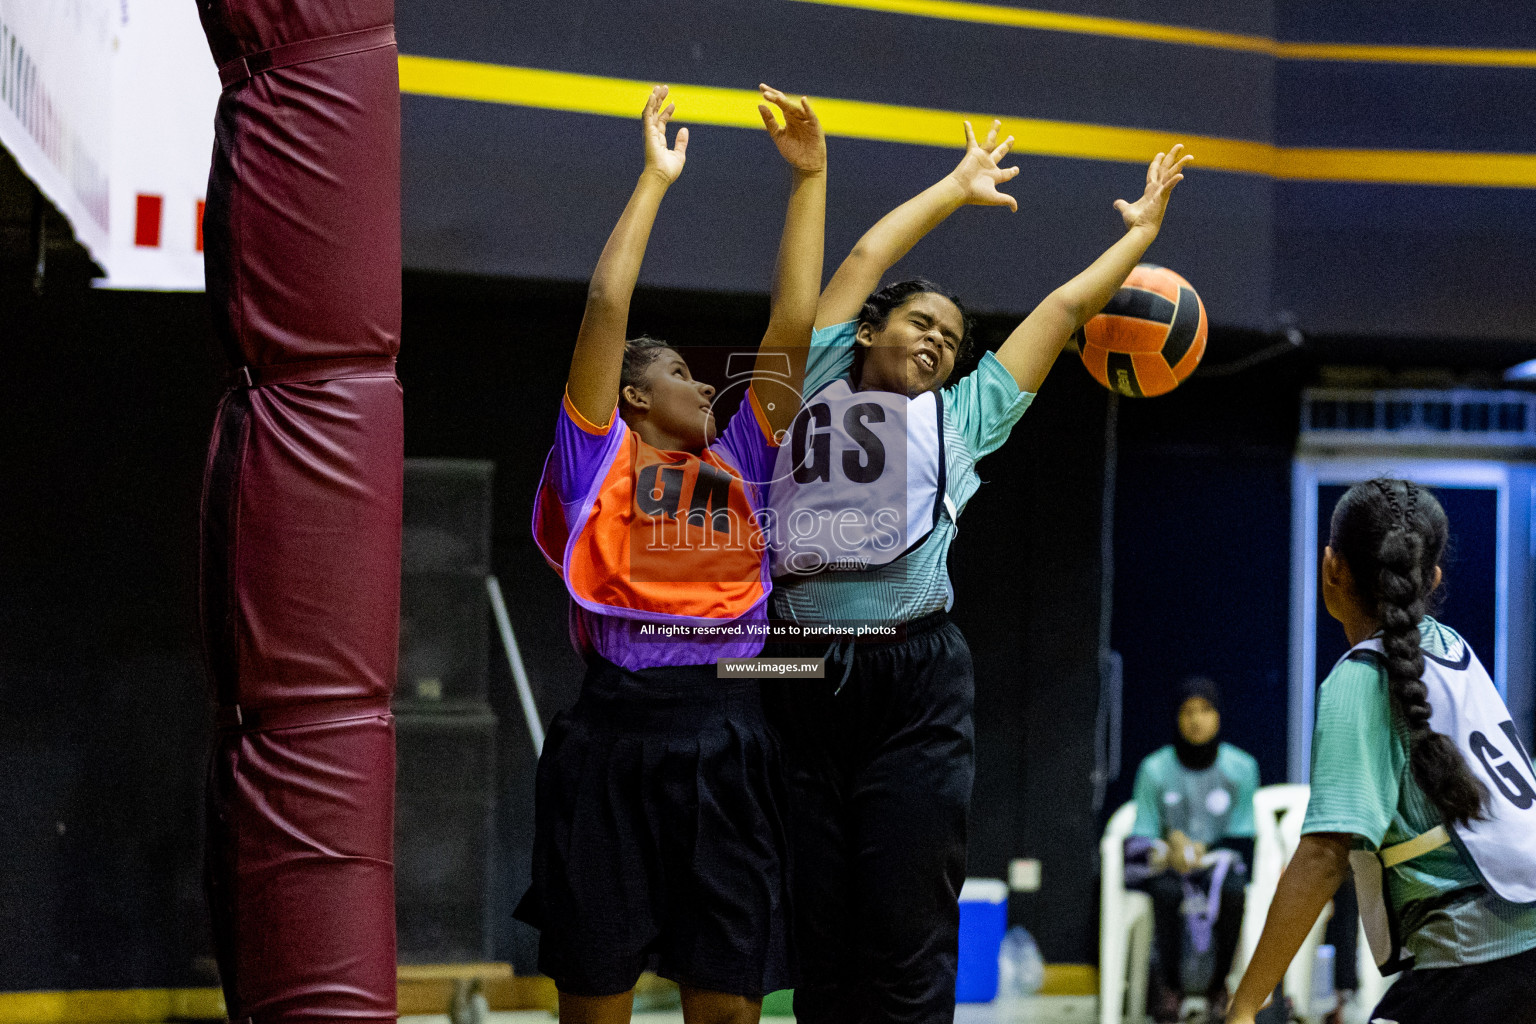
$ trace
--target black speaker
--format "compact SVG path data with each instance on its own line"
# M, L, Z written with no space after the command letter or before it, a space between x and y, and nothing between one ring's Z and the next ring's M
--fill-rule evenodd
M402 579L400 638L396 707L398 711L414 710L429 711L482 706L486 701L490 651L489 602L483 574L410 574Z
M404 483L402 568L403 574L471 573L483 576L490 572L491 501L494 463L482 460L409 458L405 460Z
M399 959L403 963L475 962L489 960L492 954L489 918L495 785L495 717L488 709L478 712L397 714L397 778L395 844L397 926Z
M396 706L399 711L481 707L487 700L489 644L489 604L484 581L490 570L490 544L492 463L478 460L410 459L405 460L401 614Z
M487 702L490 613L485 581L490 571L490 544L492 463L472 460L410 459L405 460L400 649L396 697L397 763L395 850L398 945L401 962L434 963L488 960L492 954L488 914L492 864L496 720Z

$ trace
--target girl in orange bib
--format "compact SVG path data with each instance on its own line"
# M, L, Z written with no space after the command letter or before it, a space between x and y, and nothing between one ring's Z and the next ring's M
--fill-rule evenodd
M684 168L688 130L667 146L667 87L657 86L644 111L645 169L595 269L550 455L535 505L534 528L540 548L568 586L572 640L589 664L579 701L552 723L538 767L533 881L515 916L541 928L540 967L559 987L562 1022L628 1021L639 973L648 968L681 984L685 1020L756 1022L764 993L791 985L786 842L777 752L763 718L756 680L717 680L716 658L755 656L763 645L770 580L758 517L780 437L793 418L820 285L825 202L825 143L811 106L762 85L764 123L794 174L774 290L775 300L748 393L722 433L716 430L713 386L694 379L680 352L653 338L625 341L629 303L660 200Z

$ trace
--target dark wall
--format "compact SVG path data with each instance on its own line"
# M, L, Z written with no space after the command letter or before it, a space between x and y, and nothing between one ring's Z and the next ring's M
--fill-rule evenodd
M801 3L683 2L600 5L461 0L452 4L402 3L398 15L402 53L633 79L751 89L760 81L817 96L1267 140L1272 136L1273 65L1262 56L1066 33L1020 30ZM637 124L629 119L407 95L403 99L406 263L412 268L584 282L642 164ZM1145 180L1142 164L1020 156L1021 175L1010 185L1021 211L963 210L919 248L926 274L959 282L978 309L1023 311L1108 246L1124 230L1110 203L1139 195ZM761 292L776 249L788 173L761 130L693 125L685 175L671 191L660 215L646 281L655 286ZM1202 171L1184 185L1158 245L1158 258L1196 283L1215 321L1265 328L1270 312L1272 181L1253 175ZM960 158L961 128L956 118L953 149L833 137L829 142L828 252L843 253L884 212L944 176ZM1270 4L1136 4L1133 16L1239 31L1263 31ZM689 124L685 103L676 123Z
M1403 0L1395 4L1339 3L1329 0L1279 0L1274 6L1276 36L1284 40L1501 48L1536 48L1536 10L1522 0L1467 0L1453 5L1434 0Z
M629 194L643 161L635 124L621 119L407 95L404 99L405 261L414 269L585 282ZM1124 232L1111 201L1137 198L1144 184L1144 166L1023 156L1011 160L1023 169L1007 190L1019 199L1020 210L964 208L924 240L913 255L930 277L961 282L967 298L981 310L1025 310L1097 256ZM687 167L660 210L642 282L653 286L753 293L764 289L775 260L789 176L764 132L696 124L691 128ZM1183 184L1157 244L1157 259L1191 279L1217 321L1266 327L1270 304L1272 183L1252 176L1208 172ZM948 174L961 151L835 137L829 141L827 252L836 260L886 212Z
M620 78L750 89L761 80L813 96L1250 140L1284 147L1515 153L1536 151L1527 113L1536 97L1536 69L1442 64L1275 59L1268 54L961 22L805 3L655 2L613 6L462 0L453 4L402 3L398 17L402 50L410 54ZM1204 169L1197 159L1175 203L1156 255L1196 284L1216 325L1266 331L1284 322L1321 334L1518 339L1536 313L1536 189L1296 181ZM584 279L640 165L635 124L619 118L407 95L404 99L405 255L413 268L577 281ZM1019 216L968 210L923 246L929 274L962 281L980 309L1022 309L1096 254L1118 229L1109 200L1137 192L1142 168L1128 163L1017 155ZM689 166L662 213L657 238L675 239L668 261L647 267L647 282L670 287L756 292L776 245L784 172L761 131L694 124ZM1063 10L1305 41L1501 47L1534 45L1536 25L1527 5L1500 0L1369 5L1297 0L1239 4L1079 0ZM842 251L879 215L948 171L957 149L835 138L830 141L829 251Z
M1130 797L1136 769L1143 757L1175 739L1177 688L1188 675L1208 675L1220 684L1223 697L1222 738L1255 755L1264 785L1286 781L1286 716L1288 679L1290 547L1290 468L1297 430L1299 390L1310 368L1304 357L1289 353L1228 377L1195 376L1174 393L1156 401L1123 401L1120 408L1112 643L1124 659L1122 774L1109 788L1103 818ZM1251 349L1257 339L1216 335L1211 350Z
M1006 878L1009 859L1028 856L1043 861L1040 893L1013 897L1011 918L1031 930L1048 962L1092 963L1097 959L1097 877L1093 854L1100 829L1092 808L1101 582L1100 538L1107 392L1093 382L1074 354L1065 353L1006 446L978 464L986 485L965 510L951 557L955 619L967 636L975 656L977 761L968 867L971 876Z
M215 373L203 296L92 292L83 266L52 268L41 300L30 289L30 270L7 260L0 270L0 669L0 933L0 989L114 989L212 982L193 963L209 951L200 885L200 799L209 716L196 630L197 505L205 442L213 410Z
M1276 189L1274 306L1308 333L1393 336L1525 339L1536 310L1529 283L1536 272L1536 189L1285 182ZM1400 63L1281 61L1276 69L1276 144L1288 147L1329 147L1529 154L1536 146L1528 112L1536 96L1536 69ZM1337 3L1330 0L1282 0L1275 5L1278 36L1286 40L1496 48L1536 47L1536 18L1531 5L1511 0L1477 0L1449 5L1421 0L1390 4Z

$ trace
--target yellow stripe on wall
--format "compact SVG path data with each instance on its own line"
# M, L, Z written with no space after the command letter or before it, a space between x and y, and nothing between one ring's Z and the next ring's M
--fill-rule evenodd
M1130 20L952 0L792 0L798 2L939 19L1136 40L1265 54L1280 59L1309 61L1376 62L1526 68L1536 68L1536 50L1400 45L1281 42L1268 37Z
M1291 148L1283 150L1274 176L1294 180L1397 184L1425 184L1469 187L1536 188L1536 154L1468 153L1437 151L1409 151Z
M174 1019L198 1019L221 1020L225 1017L222 992L216 988L202 989L150 989L12 992L0 993L0 1024L146 1024Z
M951 0L793 0L800 2L930 18L1052 31L1263 53L1273 55L1276 42L1266 37L1120 19Z
M1516 68L1536 69L1536 50L1401 45L1282 42L1276 44L1276 55L1282 59L1310 61L1371 62Z
M1536 188L1536 154L1463 153L1375 150L1284 149L1265 143L1211 136L895 105L823 97L813 102L828 135L929 146L960 147L962 117L981 127L996 117L1016 139L1013 151L1034 155L1141 163L1179 140L1196 156L1196 167L1296 180ZM652 85L643 81L407 55L400 55L401 91L412 94L637 119ZM685 84L672 86L670 99L678 104L681 123L761 129L757 91Z

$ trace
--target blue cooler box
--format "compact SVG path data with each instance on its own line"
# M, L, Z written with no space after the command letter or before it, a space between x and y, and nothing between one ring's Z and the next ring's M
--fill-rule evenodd
M991 1002L996 996L998 987L1000 946L1006 930L1008 887L1001 879L966 878L959 899L960 922L956 998L959 1003Z

